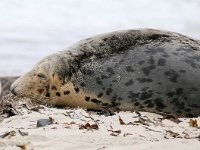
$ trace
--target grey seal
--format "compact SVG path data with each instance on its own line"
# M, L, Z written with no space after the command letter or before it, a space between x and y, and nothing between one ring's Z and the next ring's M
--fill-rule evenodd
M11 87L11 92L17 96L28 97L38 102L58 106L81 107L98 110L114 108L120 110L128 111L139 110L153 112L163 112L173 114L178 114L186 116L200 116L200 41L177 33L151 29L139 29L137 30L124 30L98 35L78 42L64 50L46 57L36 64L32 70L22 76L13 83Z

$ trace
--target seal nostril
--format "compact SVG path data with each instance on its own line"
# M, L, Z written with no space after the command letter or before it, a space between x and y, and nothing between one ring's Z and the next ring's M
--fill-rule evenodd
M15 90L16 88L16 86L12 85L11 84L10 89L11 93L15 95L17 94Z

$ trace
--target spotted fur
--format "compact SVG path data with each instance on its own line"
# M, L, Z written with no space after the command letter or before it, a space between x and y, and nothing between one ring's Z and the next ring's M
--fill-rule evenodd
M15 95L29 97L36 101L58 106L63 106L76 107L78 106L90 109L107 109L114 108L120 110L141 110L153 112L162 112L192 116L196 116L200 115L200 41L176 33L149 29L143 29L141 30L132 30L118 31L100 35L80 41L63 51L56 53L45 58L35 65L32 70L17 80L11 87L11 89Z

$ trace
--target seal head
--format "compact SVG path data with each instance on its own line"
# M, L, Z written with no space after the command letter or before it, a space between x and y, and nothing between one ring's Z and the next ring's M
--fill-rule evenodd
M50 55L35 65L34 68L27 73L22 76L18 79L11 85L10 89L13 94L18 96L21 97L27 97L31 98L36 101L42 103L56 104L56 100L60 95L60 91L63 84L68 81L69 76L66 70L64 74L63 71L62 66L64 65L66 69L66 64L63 64L62 60L59 57L59 55ZM55 102L52 101L54 100Z

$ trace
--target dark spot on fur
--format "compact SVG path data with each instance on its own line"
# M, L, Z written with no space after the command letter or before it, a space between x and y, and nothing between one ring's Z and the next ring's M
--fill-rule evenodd
M85 99L85 101L89 101L90 99L91 98L86 96Z
M130 41L130 36L132 35L128 35L128 34L127 32L126 37L124 34L123 38L119 38L121 37L114 35L109 36L111 37L106 38L106 40L104 40L107 44L105 45L109 45L109 49L112 51L119 52L125 49L128 49L131 45L132 47L134 43L133 43L131 39Z
M153 34L148 37L153 40L158 40L166 38L170 37L168 36L170 35L160 34Z
M98 104L102 103L101 102L100 100L95 99L91 99L91 102Z
M107 42L108 38L105 38L101 40L103 40L103 41Z
M112 68L110 67L109 67L105 70L109 73L114 74L114 72Z
M120 64L124 62L125 60L126 59L121 59L119 62ZM116 66L118 65L117 63ZM118 62L117 60L116 62Z
M164 48L158 47L152 47L148 48L145 52L148 54L150 54L154 55L158 53L162 53L164 55L168 55Z
M179 70L180 73L186 73L186 71L184 70Z
M175 107L176 107L183 110L185 109L185 105L182 101L181 103L178 98L173 98L173 99L170 103L175 105Z
M129 72L134 72L135 70L131 67L133 66L126 66L126 71Z
M118 97L118 100L121 101L123 99L120 97Z
M190 113L186 113L186 117L190 118L194 118L195 117L194 114Z
M85 87L87 85L83 82L79 84L81 85L79 86Z
M145 100L144 103L145 104L151 103L153 101L151 100Z
M135 106L139 106L141 104L139 102L135 102L134 104Z
M187 48L181 47L179 48L177 48L176 51L183 51L188 53L192 52L192 50Z
M48 93L50 92L46 93L46 97L50 97L50 93Z
M57 97L61 96L60 92L56 92L56 96L59 96Z
M175 93L176 92L168 92L166 95L169 97L173 97Z
M176 110L176 113L180 114L182 111L180 110Z
M146 104L147 104L146 107L151 108L155 107L154 106L154 103L153 105L152 100L147 100L143 103Z
M52 85L51 86L52 91L53 90L57 90L56 86Z
M179 54L180 53L174 52L172 52L173 55L178 56Z
M119 81L117 79L113 79L112 82L116 82L115 83Z
M41 89L39 89L37 90L39 94L43 94L41 93L45 90Z
M183 88L177 88L176 91L176 95L182 95L183 93Z
M129 81L124 84L127 86L129 86L133 84L133 80L131 78Z
M115 93L112 98L111 99L111 100L116 101L117 101L118 97L117 93L116 95Z
M114 95L111 99L111 103L113 107L115 107L119 105L120 105L117 101L118 96L115 94Z
M134 101L135 100L137 100L135 99L139 97L139 93L135 93L132 91L128 91L128 98Z
M64 95L66 95L70 94L70 91L68 90L66 91L64 91Z
M156 98L154 101L155 105L156 105L158 110L159 110L163 109L167 106L163 104L163 100L160 98Z
M167 54L164 54L161 56L166 58L170 56Z
M147 83L154 81L152 79L148 78L137 78L137 79L140 83L149 82Z
M142 68L143 73L147 76L150 74L151 70L155 69L157 67L154 65L150 65L150 66Z
M90 76L94 75L94 71L89 69L84 68L80 70L82 71L81 72L85 75L89 75Z
M101 79L108 79L110 77L107 75L101 75Z
M152 103L148 103L146 107L151 108L155 107L154 106L154 104Z
M45 87L46 91L49 91L49 85L46 85Z
M101 103L102 106L107 107L111 105L108 103Z
M144 106L140 105L139 107L142 111L144 107Z
M75 87L74 89L77 94L79 91L80 91L78 87Z
M199 90L195 87L193 87L192 86L191 91L193 91L197 92Z
M139 99L142 100L144 100L152 97L153 93L151 90L150 91L144 92L143 92L139 95Z
M188 106L195 108L200 108L200 106L199 106L196 104L192 104Z
M96 83L100 85L102 84L102 82L98 76L96 79Z
M192 109L188 108L186 109L185 110L185 111L190 112L192 111L190 110Z
M185 58L183 61L188 64L193 68L198 68L200 66L196 64L198 63L195 63L193 59L189 58Z
M162 58L160 58L157 63L158 66L165 66L166 62L166 60Z
M109 66L106 70L107 73L108 71L109 75L108 77L110 77L115 74L112 68L110 67Z
M145 91L149 89L149 87L145 87L141 89L141 91Z
M113 90L111 88L107 88L106 93L106 95L110 95L111 94Z
M103 96L103 93L100 93L96 96L99 98Z
M140 65L141 65L145 63L145 62L146 61L142 60L137 63Z
M164 74L169 77L170 81L173 82L177 82L177 80L179 76L179 74L177 74L175 70L168 70L170 71L166 71Z
M193 56L189 56L189 58L192 58L190 59L195 60L199 62L200 60L200 56L199 55L195 55ZM191 52L190 48L189 51Z

